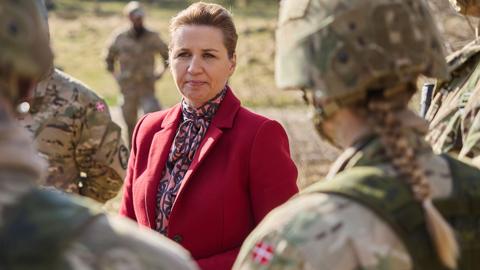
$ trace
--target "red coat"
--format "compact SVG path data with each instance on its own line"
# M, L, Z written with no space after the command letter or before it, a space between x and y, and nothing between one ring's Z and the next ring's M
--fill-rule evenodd
M297 170L290 157L288 139L286 133L279 123L253 113L240 106L240 102L229 89L208 129L183 180L169 218L168 237L178 242L190 252L202 269L231 269L240 247L246 237L270 210L283 203L298 191L296 184ZM182 116L180 103L171 109L146 115L139 121L134 132L132 147L120 210L120 214L128 217L149 228L155 228L157 187L172 143Z

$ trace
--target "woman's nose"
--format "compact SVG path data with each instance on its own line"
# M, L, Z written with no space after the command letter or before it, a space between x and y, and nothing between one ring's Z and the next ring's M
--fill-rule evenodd
M192 74L200 73L202 70L202 66L201 59L198 57L194 57L196 56L192 57L188 67L188 69L187 71Z

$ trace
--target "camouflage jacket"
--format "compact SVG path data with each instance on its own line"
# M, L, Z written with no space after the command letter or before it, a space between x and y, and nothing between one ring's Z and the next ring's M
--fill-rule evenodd
M94 199L100 202L104 202L114 197L122 185L128 158L128 151L121 138L121 128L111 120L107 104L87 87L78 81L59 71L55 70L48 79L41 82L36 88L34 99L31 105L30 112L20 117L20 123L32 134L40 154L49 164L48 174L45 185L55 187L66 192L80 194Z
M135 82L141 82L145 80L155 80L155 55L160 54L163 59L165 68L168 58L168 47L160 37L158 33L146 29L144 34L140 37L136 38L133 28L122 29L113 36L109 42L105 59L108 71L115 72L115 62L118 61L120 68L117 79L120 83Z
M480 88L478 82L480 76L476 77L472 76L470 80L476 85L465 107L464 111L464 115L461 127L461 131L464 136L463 141L463 145L459 155L460 158L466 158L473 159L475 164L480 164L480 107ZM480 57L478 57L479 62L480 64Z
M246 240L243 245L233 269L310 269L347 270L370 269L413 269L413 262L403 242L391 227L371 209L345 196L317 192L315 193L303 193L271 212ZM378 138L374 137L362 141L345 150L332 167L328 181L334 181L344 173L358 166L379 168L387 175L395 177L396 173L384 153L383 147ZM415 147L416 155L432 186L433 198L447 198L452 191L451 172L445 159L433 154L428 144L417 136L412 136L411 141Z
M451 72L451 80L444 82L440 82L436 85L432 102L425 118L430 122L430 130L426 138L432 144L433 150L437 153L449 152L457 155L463 151L462 157L472 150L462 150L465 143L477 110L471 104L468 112L466 104L475 102L476 98L473 92L478 86L478 82L480 78L480 46L476 43L471 43L461 50L456 52L447 58ZM469 139L469 149L473 148L476 143Z
M71 269L85 270L94 269L116 270L165 269L197 269L188 253L175 243L150 230L139 229L137 225L128 220L99 213L97 204L86 199L70 197L66 195L46 190L39 190L34 187L34 182L38 182L43 170L43 160L38 157L31 146L31 140L25 130L1 123L0 128L0 182L0 259L0 269L36 269L40 270Z

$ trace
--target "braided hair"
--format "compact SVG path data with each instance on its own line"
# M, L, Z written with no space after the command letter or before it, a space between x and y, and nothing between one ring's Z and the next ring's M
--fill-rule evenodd
M397 113L407 109L409 99L414 93L415 86L407 85L403 89L408 91L396 91L396 93L390 96L386 96L386 91L373 91L376 94L367 96L367 108L368 118L374 128L375 133L379 136L385 150L386 154L394 168L402 180L408 184L416 200L421 203L425 214L427 228L440 259L444 265L452 269L456 269L459 249L452 229L432 203L431 192L431 187L426 177L422 167L420 166L415 154L414 149L407 138L405 130L402 125Z

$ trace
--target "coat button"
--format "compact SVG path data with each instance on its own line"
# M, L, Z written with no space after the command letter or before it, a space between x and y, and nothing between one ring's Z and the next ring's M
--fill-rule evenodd
M180 244L183 240L183 237L182 236L177 234L178 235L173 236L172 240Z

